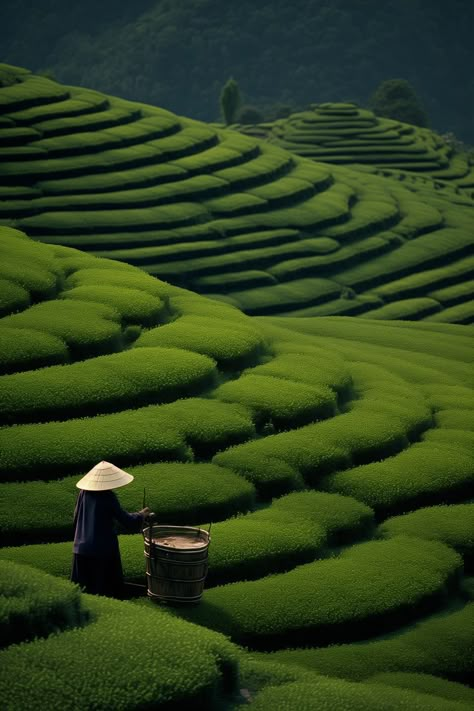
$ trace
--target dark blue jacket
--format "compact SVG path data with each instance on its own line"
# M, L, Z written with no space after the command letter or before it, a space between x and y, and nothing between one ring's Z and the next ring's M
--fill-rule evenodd
M91 556L106 556L115 554L119 551L118 540L114 522L117 521L131 531L139 531L142 518L139 513L129 513L122 509L115 493L111 490L97 492L81 490L78 497L74 514L74 523L75 531L73 553Z

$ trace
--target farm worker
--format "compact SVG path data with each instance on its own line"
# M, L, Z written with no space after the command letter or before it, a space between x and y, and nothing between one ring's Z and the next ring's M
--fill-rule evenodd
M88 593L110 596L121 596L123 584L123 574L117 534L113 522L117 521L130 531L139 531L141 523L150 513L149 507L135 513L129 513L122 508L113 490L131 482L134 477L106 461L101 461L75 485L81 490L78 496L74 514L74 524L75 530L73 550L73 563L71 580L81 586Z

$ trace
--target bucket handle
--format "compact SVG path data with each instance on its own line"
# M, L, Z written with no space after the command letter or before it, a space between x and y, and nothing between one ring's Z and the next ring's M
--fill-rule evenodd
M210 535L212 524L212 522L210 522L209 525L209 527L207 531L208 535L208 542L210 542Z

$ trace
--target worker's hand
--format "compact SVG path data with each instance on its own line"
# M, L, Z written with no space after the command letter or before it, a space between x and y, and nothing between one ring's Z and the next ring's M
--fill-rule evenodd
M151 510L149 507L145 507L145 508L138 512L142 517L144 519L148 517L151 512Z

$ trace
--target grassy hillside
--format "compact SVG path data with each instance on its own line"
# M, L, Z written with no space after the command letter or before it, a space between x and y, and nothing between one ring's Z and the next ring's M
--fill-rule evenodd
M361 170L371 169L379 175L397 178L410 188L421 189L423 185L439 191L454 188L454 192L474 197L474 157L453 149L443 138L429 130L374 115L371 111L350 103L312 104L310 109L277 121L253 126L239 126L240 130L249 135L266 138L272 143L299 155L328 163L346 165Z
M344 314L365 317L471 323L473 317L471 252L474 209L472 190L429 178L402 181L309 160L258 139L179 117L165 110L117 99L89 90L67 87L23 70L2 65L5 85L0 90L1 121L0 130L0 217L3 224L15 227L46 243L74 247L136 265L152 275L230 303L253 315L286 314L297 316ZM442 167L450 157L426 131L409 136L409 147L398 133L393 144L394 156L422 156L425 168L435 162ZM351 162L353 153L342 158Z
M156 279L131 265L95 257L68 247L38 243L13 228L0 227L3 312L0 321L0 413L0 519L2 586L0 621L23 645L8 644L0 654L0 688L10 710L47 699L51 708L183 708L239 708L243 688L256 709L274 707L283 698L287 708L329 708L466 710L473 699L465 685L472 662L472 502L473 461L472 330L458 325L340 318L250 318L228 304L210 300ZM81 596L61 578L69 577L75 481L102 457L131 470L136 480L118 495L129 511L140 508L143 488L161 520L193 524L213 520L210 575L201 605L172 611L147 602L118 602ZM125 575L128 581L143 580L143 541L140 535L123 535L120 542ZM25 630L34 629L39 636L31 642Z

